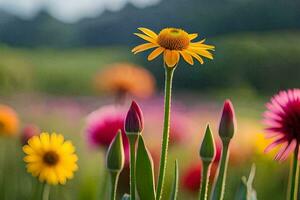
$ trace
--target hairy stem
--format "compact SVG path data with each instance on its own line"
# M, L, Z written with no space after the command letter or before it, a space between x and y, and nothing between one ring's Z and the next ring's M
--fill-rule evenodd
M176 67L176 66L172 68L166 66L165 69L165 87L164 108L164 119L163 134L161 150L160 164L159 171L156 200L160 200L162 195L163 187L164 185L165 171L167 163L168 146L169 140L170 118L171 96L172 92L172 84L173 74Z
M202 200L207 200L207 196L209 180L210 172L211 163L209 162L203 162L203 167L202 172L201 183L199 199Z
M130 148L130 192L131 200L135 200L136 198L136 177L135 168L136 164L135 159L136 161L135 146L137 138L137 137L138 136L132 135L127 138L129 138Z
M110 172L111 180L111 187L110 196L110 200L116 200L117 187L118 183L119 176L120 172Z
M299 170L298 155L299 149L299 145L297 144L293 155L293 159L291 164L291 168L289 182L289 187L288 200L297 200L298 192L298 186Z
M229 144L230 140L222 140L223 146L222 155L220 164L218 172L218 176L216 176L216 180L214 186L212 190L211 200L223 200L224 196L225 187L227 170L229 154Z

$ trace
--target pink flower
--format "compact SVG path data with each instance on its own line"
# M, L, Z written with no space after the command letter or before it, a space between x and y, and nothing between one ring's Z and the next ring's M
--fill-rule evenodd
M273 142L265 149L265 152L268 152L275 147L280 146L279 150L275 158L277 160L285 160L291 152L292 152L297 148L300 141L300 89L292 89L287 91L282 91L278 94L272 97L270 102L266 104L267 110L264 114L264 124L266 124L266 138L272 138Z
M103 147L107 149L113 139L117 133L118 130L121 130L122 134L122 137L125 151L128 150L128 140L125 134L124 125L124 123L125 113L123 109L117 108L114 106L105 106L91 113L87 118L87 124L86 129L87 137L89 144L93 147Z

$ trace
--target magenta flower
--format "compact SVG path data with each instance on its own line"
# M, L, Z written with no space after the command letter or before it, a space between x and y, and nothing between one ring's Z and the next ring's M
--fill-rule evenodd
M277 160L285 160L291 152L292 152L297 148L300 141L300 89L292 89L287 91L282 91L278 94L272 97L270 102L266 104L267 110L264 114L264 122L266 125L266 138L274 138L273 142L265 149L265 152L268 152L275 147L280 146L279 150L275 158Z
M103 147L108 148L108 147L117 133L118 130L121 130L124 147L125 150L127 145L128 147L128 140L125 134L124 125L125 112L121 109L113 106L105 106L91 113L87 118L87 124L86 129L87 137L89 144L93 147Z

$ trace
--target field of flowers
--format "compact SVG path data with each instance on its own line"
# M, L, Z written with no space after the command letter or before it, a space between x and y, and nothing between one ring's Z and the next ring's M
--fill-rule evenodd
M298 189L298 162L290 155L293 150L295 159L298 154L298 139L297 132L299 116L299 90L290 90L280 93L270 100L271 96L260 96L241 86L241 90L224 90L206 93L177 90L175 83L172 89L172 76L175 72L174 84L181 67L185 67L184 61L190 65L213 65L215 53L214 46L203 40L194 43L197 34L189 34L179 29L165 29L157 34L148 29L140 29L136 35L147 42L132 49L134 54L153 48L148 57L149 61L155 59L161 63L161 72L166 71L165 79L139 65L146 55L133 56L129 48L115 47L94 51L90 50L81 50L61 52L54 50L25 50L2 47L3 51L0 69L1 84L0 117L0 199L7 200L22 199L27 200L69 200L129 199L153 200L166 199L207 199L207 194L213 200L231 199L242 200L271 199L278 200L285 199L288 191L288 198L296 200ZM198 69L200 73L210 69L204 67ZM294 161L289 169L289 159ZM166 80L165 90L161 89ZM266 146L269 153L264 153ZM138 145L133 147L137 139ZM226 156L227 148L230 153Z

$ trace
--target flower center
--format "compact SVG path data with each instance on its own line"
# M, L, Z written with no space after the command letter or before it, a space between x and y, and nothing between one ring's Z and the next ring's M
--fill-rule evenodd
M44 163L50 166L52 166L58 163L59 159L59 157L57 153L53 151L49 151L45 153L43 157L43 159Z
M157 40L158 44L166 49L173 50L181 50L185 49L189 46L190 40L188 34L188 33L181 29L173 28L164 28L159 34Z

